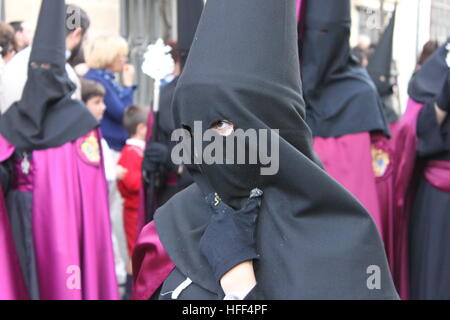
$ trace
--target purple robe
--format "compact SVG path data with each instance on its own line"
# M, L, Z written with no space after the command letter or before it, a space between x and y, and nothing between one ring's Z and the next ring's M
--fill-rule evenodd
M152 222L144 228L137 241L133 256L133 273L134 277L133 294L133 300L149 300L163 283L173 270L174 270L175 266L165 250L159 238L154 222Z
M336 138L327 138L315 137L314 142L314 148L322 162L325 170L357 198L371 215L384 242L388 260L392 273L394 269L395 260L394 237L394 185L393 164L395 160L391 143L385 136L380 134L360 133L351 134Z
M302 0L297 0L297 20L301 19L300 18L302 5Z
M382 235L384 234L381 209L379 203L376 182L376 178L374 174L372 152L371 148L372 144L371 135L368 133L358 133L335 138L326 138L316 137L314 140L314 149L318 155L322 162L325 170L355 196L364 206L368 210Z
M412 205L412 198L408 197L414 175L416 164L417 137L416 133L418 117L424 105L410 99L407 108L406 112L396 127L394 136L395 140L396 163L395 167L395 183L394 187L395 193L395 218L394 222L395 238L395 257L393 278L401 298L405 300L409 298L409 227Z
M101 156L101 146L98 132L94 130L83 137L57 148L33 152L31 163L33 200L32 205L32 219L34 247L39 285L39 295L42 300L106 300L119 298L118 288L114 266L107 188ZM0 151L7 148L0 147Z

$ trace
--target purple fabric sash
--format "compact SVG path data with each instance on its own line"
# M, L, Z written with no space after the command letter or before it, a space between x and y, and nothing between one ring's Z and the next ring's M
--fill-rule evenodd
M434 187L446 193L450 193L450 162L444 161L430 161L426 164L425 171L425 179Z
M154 222L152 222L145 227L140 235L135 248L133 256L133 272L134 276L133 299L138 300L148 300L163 283L173 270L176 267L164 249L158 235Z
M106 180L101 159L101 148L98 131L93 131L75 141L57 148L33 152L34 177L33 198L33 231L35 243L36 260L41 300L101 300L118 299L118 289L114 265Z
M14 176L13 189L17 191L24 192L32 192L33 190L33 178L34 176L32 163L30 167L30 172L29 174L25 174L22 169L22 160L20 159L15 159L14 162Z
M10 224L5 204L1 186L0 189L0 300L23 300L28 299L27 289L26 288L15 246L11 231ZM2 143L0 140L0 147Z

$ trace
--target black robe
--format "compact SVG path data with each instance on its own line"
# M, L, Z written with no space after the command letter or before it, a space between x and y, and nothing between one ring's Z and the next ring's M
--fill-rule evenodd
M438 189L430 184L425 178L422 171L418 177L416 192L410 226L410 299L450 300L450 252L449 248L450 240L450 193ZM436 119L436 114L433 103L427 103L422 110L417 125L418 147L417 154L423 164L434 160L450 162L450 119L447 118L443 125L439 126Z

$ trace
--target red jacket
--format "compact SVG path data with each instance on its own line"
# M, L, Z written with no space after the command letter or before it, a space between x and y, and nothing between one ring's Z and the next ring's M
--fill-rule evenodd
M128 170L123 180L118 181L118 188L121 194L124 199L124 207L132 209L138 209L139 205L139 195L142 182L142 166L144 149L140 147L135 145L127 144L123 149L118 164Z

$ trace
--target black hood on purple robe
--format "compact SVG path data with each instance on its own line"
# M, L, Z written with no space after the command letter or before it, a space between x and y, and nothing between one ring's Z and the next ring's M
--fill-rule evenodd
M81 137L96 127L98 123L82 102L71 98L76 88L69 78L65 68L66 62L65 54L66 48L66 24L65 1L43 0L39 17L39 21L33 43L28 69L28 78L20 101L14 103L0 119L0 133L12 144L18 149L28 151L45 149L57 147Z
M416 72L409 83L408 94L414 100L420 103L434 102L442 91L442 89L447 79L449 71L449 67L446 60L449 51L447 48L450 44L450 38L446 43L437 50L423 65L420 70Z
M301 3L306 6L305 21L300 39L302 75L304 87L304 95L307 107L307 120L315 136L326 137L337 137L343 135L364 132L379 131L389 134L382 110L382 104L376 88L367 72L351 54L350 46L351 12L350 0L305 0Z
M207 298L215 295L220 299L223 295L205 258L200 251L199 242L213 214L204 198L212 192L217 192L227 204L238 207L242 199L248 197L251 189L259 186L264 192L256 230L257 246L261 258L255 265L258 288L266 299L396 299L396 295L382 244L373 221L359 202L321 169L312 149L312 135L305 121L305 106L302 96L297 39L296 0L208 0L206 4L184 72L179 80L174 99L174 114L177 127L194 128L194 121L202 121L203 129L220 120L232 121L236 129L279 129L278 133L267 134L279 138L279 171L272 176L260 175L261 159L255 165L211 164L189 165L188 170L196 183L174 196L169 202L158 210L155 216L156 228L165 249L176 266L178 272L192 280L193 284L183 291L180 299ZM371 290L367 288L368 271L373 264L380 268L381 290ZM250 149L263 145L263 138L256 143L247 142L246 146ZM175 279L173 274L165 283L170 284ZM194 293L194 287L205 295ZM194 145L198 137L194 135L192 139ZM201 140L200 147L205 148Z

